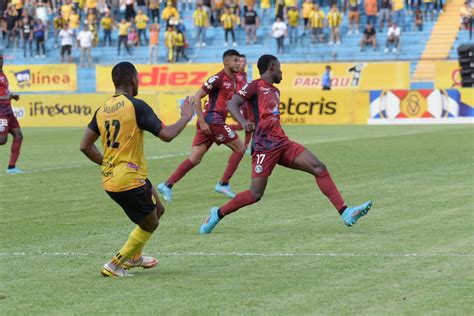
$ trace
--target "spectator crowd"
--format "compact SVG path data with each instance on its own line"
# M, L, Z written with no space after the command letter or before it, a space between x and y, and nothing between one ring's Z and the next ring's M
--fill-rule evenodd
M443 12L444 0L218 0L27 0L2 0L0 4L0 16L2 24L4 48L23 49L23 58L43 58L47 55L57 54L62 62L73 62L72 55L73 50L80 51L80 65L92 64L91 51L94 46L116 50L117 56L124 54L133 57L135 50L145 46L148 50L150 63L158 63L158 51L165 50L167 63L190 61L185 50L189 47L187 36L194 36L196 48L206 47L208 28L222 28L225 40L223 46L237 46L245 43L238 43L236 32L242 30L246 46L258 43L257 30L262 29L276 40L278 53L285 53L284 41L287 36L291 46L307 36L313 44L337 45L341 44L341 36L361 36L360 44L362 52L367 45L377 50L377 32L386 32L385 52L398 52L401 34L405 31L422 31L424 21L431 20ZM468 0L461 13L461 25L465 28L468 20L472 21L472 0ZM342 20L347 18L348 32L341 35ZM48 38L54 38L54 49L45 45ZM407 15L413 15L413 25L407 25ZM362 14L366 16L366 24L361 28L360 22ZM183 15L185 11L191 21L183 24Z

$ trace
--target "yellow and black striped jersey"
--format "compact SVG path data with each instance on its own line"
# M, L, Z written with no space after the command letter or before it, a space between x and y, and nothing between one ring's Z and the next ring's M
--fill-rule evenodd
M109 98L103 105L98 108L88 126L90 129L100 136L103 148L102 176L103 186L106 191L115 192L127 191L144 185L147 177L147 165L144 158L143 145L143 130L148 131L157 137L164 126L151 107L144 101L123 93Z

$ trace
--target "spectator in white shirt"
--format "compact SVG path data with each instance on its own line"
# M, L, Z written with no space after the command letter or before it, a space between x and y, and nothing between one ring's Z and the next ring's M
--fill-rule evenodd
M287 34L287 27L280 17L277 17L275 22L273 23L272 28L272 36L276 39L277 43L277 53L284 53L284 39Z
M77 39L78 45L81 49L81 53L80 64L82 68L84 65L84 58L87 54L88 62L88 67L92 66L91 49L92 44L94 37L93 33L89 30L88 26L84 26L83 30L78 34Z
M72 63L71 52L73 41L74 34L72 30L70 29L69 28L68 23L64 23L63 27L59 33L59 37L61 40L61 63L64 63L64 56L67 55L69 64L70 63Z
M395 23L391 23L393 24L388 28L386 44L385 53L389 52L389 47L392 43L393 45L393 52L396 53L399 51L400 41L401 30L399 26Z

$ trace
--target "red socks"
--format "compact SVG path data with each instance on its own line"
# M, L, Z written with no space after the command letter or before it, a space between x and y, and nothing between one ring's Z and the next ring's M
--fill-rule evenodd
M321 174L315 177L318 186L321 191L331 202L337 210L341 213L345 210L346 206L342 197L339 192L330 175L327 170Z
M228 183L235 172L237 168L245 153L243 152L234 151L230 156L227 165L226 169L220 181L220 183Z
M9 166L16 166L16 163L20 154L20 150L22 142L22 138L13 138L13 141L11 147L11 155L10 157Z
M188 159L187 159L181 163L175 171L169 178L166 182L172 185L179 181L186 173L194 167L193 163Z
M254 203L257 201L253 196L250 190L247 190L240 193L234 198L221 207L219 209L219 215L221 218L233 212L234 212L243 207Z

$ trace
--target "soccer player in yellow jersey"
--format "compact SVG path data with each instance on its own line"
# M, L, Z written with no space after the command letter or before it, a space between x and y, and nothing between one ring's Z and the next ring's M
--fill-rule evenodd
M103 103L95 113L85 132L80 145L80 149L88 159L101 166L103 187L108 195L121 206L129 218L137 225L132 231L127 241L112 259L104 265L101 271L101 275L118 277L131 276L127 269L138 267L149 268L156 266L157 262L155 258L142 255L142 249L158 226L160 218L165 211L153 186L147 178L147 165L144 157L143 146L144 131L148 131L165 142L169 142L180 134L193 115L194 100L188 96L181 108L181 118L171 126L165 126L155 114L152 108L142 100L135 98L138 92L138 74L133 64L126 62L121 62L112 68L112 78L115 88L115 94ZM102 154L94 144L99 137L102 143L103 152Z

